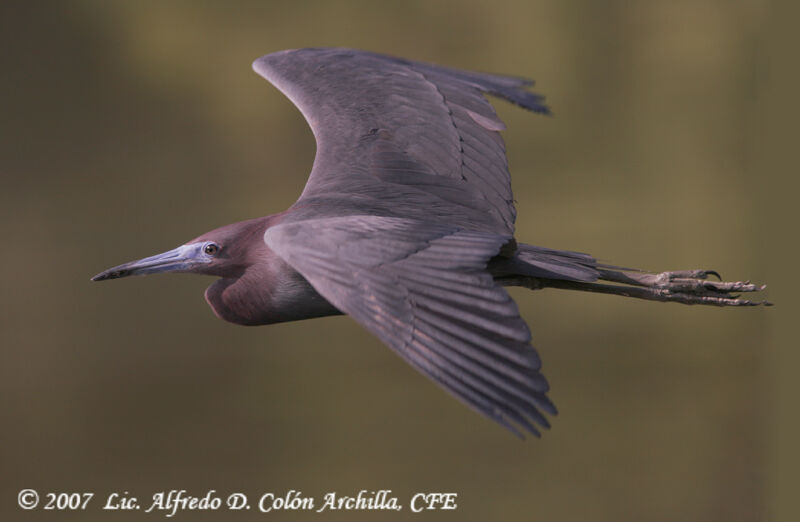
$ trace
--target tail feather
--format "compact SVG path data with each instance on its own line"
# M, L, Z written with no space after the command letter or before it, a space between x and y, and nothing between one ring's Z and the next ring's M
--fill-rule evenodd
M599 280L601 267L591 255L572 251L558 250L526 244L519 244L515 257L504 262L502 268L504 272L508 271L516 275L538 278L585 282L593 282Z

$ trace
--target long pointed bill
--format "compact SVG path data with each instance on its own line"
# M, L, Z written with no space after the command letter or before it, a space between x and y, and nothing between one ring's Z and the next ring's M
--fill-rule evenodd
M172 250L146 258L116 266L100 273L91 278L92 281L99 281L137 275L144 275L167 272L181 272L190 271L200 265L210 263L212 259L202 251L205 243L196 243L180 246Z

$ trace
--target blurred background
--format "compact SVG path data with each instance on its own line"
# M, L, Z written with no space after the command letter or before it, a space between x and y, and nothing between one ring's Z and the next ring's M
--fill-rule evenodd
M300 490L309 495L391 489L407 507L401 512L270 513L271 519L398 520L409 518L460 520L795 520L796 364L792 267L796 262L796 124L789 116L797 93L795 49L788 11L765 0L613 2L542 0L498 1L98 2L0 2L0 214L3 228L0 391L0 519L13 520L142 520L143 514L99 511L107 494L128 491L143 502L158 490L187 489L193 494ZM771 283L767 296L780 306L745 310L689 307L554 290L513 292L532 331L560 413L542 439L521 442L445 394L345 316L250 329L216 320L202 297L211 279L177 275L92 284L88 277L110 266L166 250L219 225L285 210L299 195L314 157L314 139L298 111L279 92L249 69L253 58L281 49L322 45L350 46L463 68L533 77L556 117L539 117L500 103L519 214L517 238L537 245L586 251L607 262L656 270L714 268L728 278ZM22 511L14 500L22 487L54 492L93 491L98 495L86 513ZM407 500L418 491L458 492L456 512L410 514ZM268 516L252 512L179 513L186 520L259 520Z

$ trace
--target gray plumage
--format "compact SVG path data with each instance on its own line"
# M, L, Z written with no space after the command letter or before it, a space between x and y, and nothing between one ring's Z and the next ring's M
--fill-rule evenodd
M693 304L758 305L730 294L762 289L751 284L707 281L712 271L698 270L655 274L598 264L591 255L516 243L514 236L515 211L503 140L499 133L504 127L484 94L497 96L534 112L547 113L541 97L526 90L532 82L519 78L467 72L349 49L301 49L270 54L256 60L252 67L294 102L308 121L318 144L312 172L298 201L285 212L221 227L168 252L109 269L92 279L100 280L167 271L202 273L220 277L206 292L206 299L218 317L240 324L257 325L344 313L351 316L416 368L475 409L521 436L521 429L539 436L539 428L550 426L543 413L555 414L537 352L530 346L531 334L504 286L555 287Z
M520 79L461 72L368 53L343 49L306 49L275 53L256 60L253 65L255 70L275 85L295 103L309 122L317 142L317 155L307 184L296 206L319 203L329 212L375 214L446 222L470 229L513 234L515 211L503 141L498 131L504 127L482 92L497 94L531 110L546 112L541 98L523 90L530 82Z

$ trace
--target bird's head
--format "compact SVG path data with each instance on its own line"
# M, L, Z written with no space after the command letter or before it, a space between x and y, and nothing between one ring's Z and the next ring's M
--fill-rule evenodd
M243 325L259 325L341 313L315 292L310 284L271 251L263 239L266 229L277 221L281 214L236 223L213 230L169 251L113 267L93 277L94 282L131 276L171 272L194 273L221 277L206 289L205 298L216 315L227 321Z
M171 250L110 268L92 277L93 282L138 275L145 275L170 272L193 273L224 277L238 277L250 266L260 250L267 249L262 236L268 224L264 217L229 225L213 230Z

